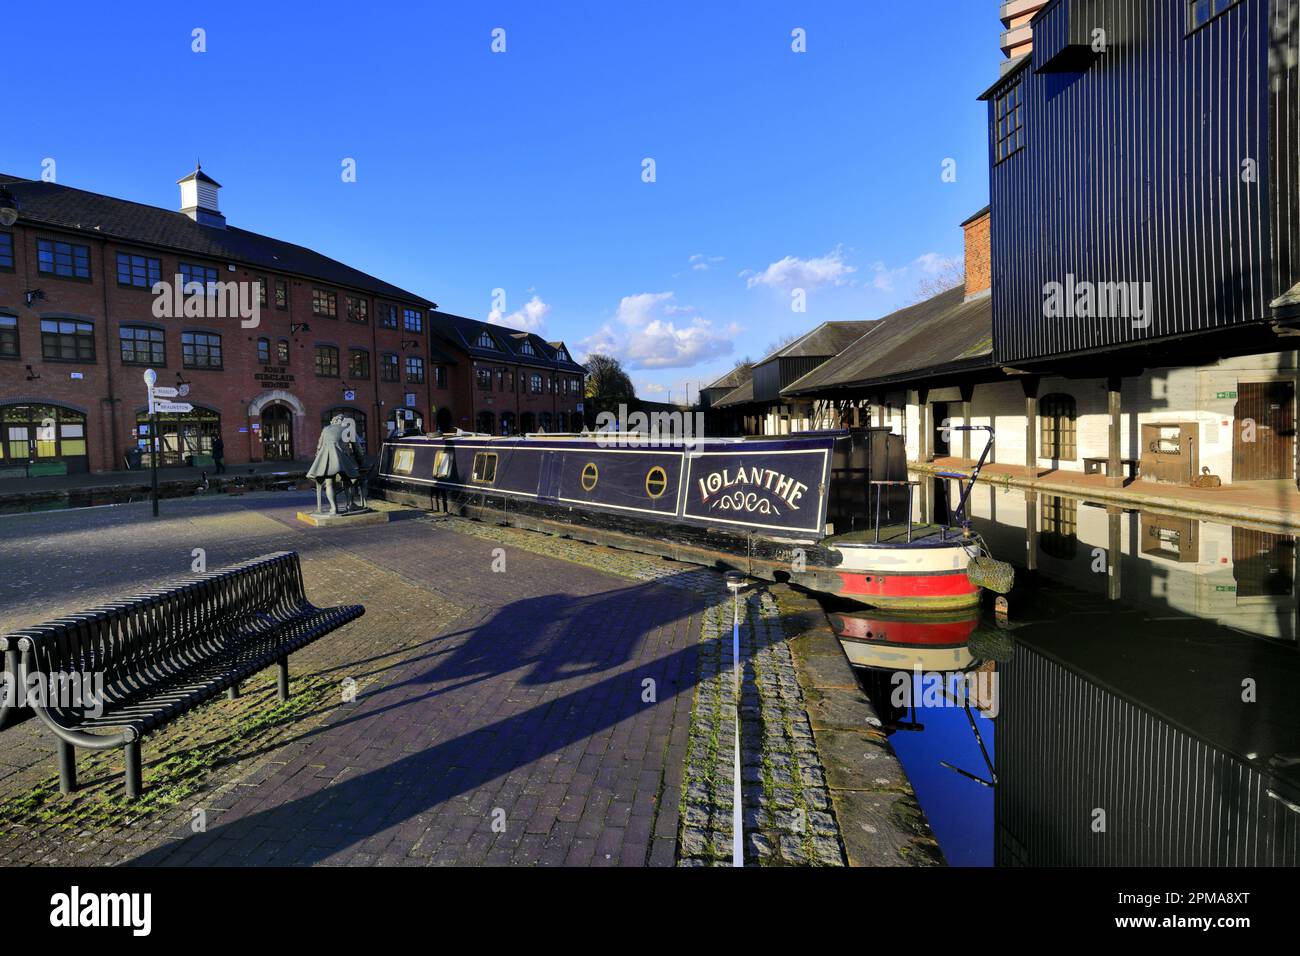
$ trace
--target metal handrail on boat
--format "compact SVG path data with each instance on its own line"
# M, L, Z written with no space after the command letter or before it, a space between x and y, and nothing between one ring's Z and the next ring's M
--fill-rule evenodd
M954 472L935 472L936 477L964 482L957 506L953 514L964 534L969 534L971 523L966 511L967 504L981 470L985 464L994 442L994 431L991 425L963 425L949 427L953 431L984 431L988 433L988 439L974 467L969 474ZM949 526L944 526L943 533L945 537Z
M880 528L881 486L906 486L907 492L906 518L907 522L907 542L911 544L913 535L912 512L912 487L921 484L918 480L868 480L868 484L877 486L875 522L875 543L879 543L880 537Z

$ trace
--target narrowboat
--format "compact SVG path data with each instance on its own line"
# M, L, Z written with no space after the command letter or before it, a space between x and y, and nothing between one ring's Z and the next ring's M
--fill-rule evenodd
M597 432L500 436L462 432L390 438L383 447L373 488L377 496L396 502L746 573L882 608L935 610L971 607L979 603L981 587L968 573L968 565L983 554L983 543L967 529L919 523L912 520L913 481L908 480L902 439L882 427L747 438L647 439L637 433Z

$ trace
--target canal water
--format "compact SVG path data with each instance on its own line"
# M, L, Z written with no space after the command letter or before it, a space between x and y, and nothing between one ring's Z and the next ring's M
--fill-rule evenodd
M948 861L951 865L1300 865L1300 668L1295 537L1225 523L1109 507L1085 499L981 485L972 497L972 524L996 556L1017 565L1017 581L1004 618L991 609L921 619L832 604L826 607L917 793ZM943 515L942 492L917 505Z

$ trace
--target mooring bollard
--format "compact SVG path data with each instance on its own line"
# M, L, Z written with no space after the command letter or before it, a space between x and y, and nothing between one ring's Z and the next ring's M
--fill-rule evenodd
M733 668L733 702L735 710L734 752L733 769L733 867L743 867L743 849L741 779L741 694L742 688L739 637L739 595L746 585L745 576L738 571L728 571L725 575L726 585L733 597L733 639L732 646Z

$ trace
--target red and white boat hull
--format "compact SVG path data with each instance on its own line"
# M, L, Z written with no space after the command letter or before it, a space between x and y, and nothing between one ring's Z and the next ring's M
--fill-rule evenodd
M979 604L981 588L970 581L966 572L971 555L960 540L906 546L864 543L835 543L828 548L842 557L842 561L832 567L816 569L792 576L792 583L874 607L903 610L944 610L971 607Z

